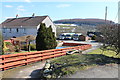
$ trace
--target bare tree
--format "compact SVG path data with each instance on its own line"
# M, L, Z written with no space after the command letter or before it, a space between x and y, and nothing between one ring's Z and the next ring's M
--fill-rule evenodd
M102 34L99 39L102 39L98 41L101 41L103 44L103 49L108 49L114 51L118 54L120 53L120 25L116 24L117 25L102 25L98 27L98 32L99 30Z

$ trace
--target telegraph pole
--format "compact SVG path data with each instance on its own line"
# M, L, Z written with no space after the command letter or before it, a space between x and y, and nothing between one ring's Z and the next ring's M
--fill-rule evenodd
M107 16L107 7L106 5L105 12L105 22L106 24Z
M105 36L103 38L103 47L105 47L106 41L105 39L106 33L107 21L107 5L105 8L105 35L104 33Z

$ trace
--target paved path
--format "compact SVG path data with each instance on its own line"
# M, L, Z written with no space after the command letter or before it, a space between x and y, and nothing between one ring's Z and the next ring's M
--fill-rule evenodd
M85 70L77 72L76 73L72 75L67 77L68 78L118 78L118 65L116 64L114 65L100 66L88 69L89 70Z
M40 70L41 69L42 69L45 64L45 61L43 61L41 62L35 63L30 65L19 67L13 69L7 70L3 72L0 72L0 73L3 79L4 78L37 78L39 75L38 74Z

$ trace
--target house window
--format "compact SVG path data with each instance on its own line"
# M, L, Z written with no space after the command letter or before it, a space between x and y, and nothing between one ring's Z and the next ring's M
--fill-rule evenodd
M10 27L10 34L12 30Z
M22 33L26 34L26 29L24 27L24 32Z
M3 28L3 33L5 33L5 28Z
M16 30L18 33L18 28Z

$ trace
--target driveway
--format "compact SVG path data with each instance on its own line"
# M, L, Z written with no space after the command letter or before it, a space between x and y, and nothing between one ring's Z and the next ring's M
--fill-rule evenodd
M108 65L100 66L92 68L85 70L77 72L74 74L70 76L65 77L68 78L118 78L118 65L116 64L112 64L114 65Z
M39 62L25 66L18 67L13 69L7 70L3 72L0 72L1 77L4 78L36 78L40 75L38 75L41 68L42 69L44 67L45 63L45 61L41 61L43 62Z

